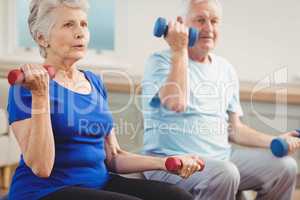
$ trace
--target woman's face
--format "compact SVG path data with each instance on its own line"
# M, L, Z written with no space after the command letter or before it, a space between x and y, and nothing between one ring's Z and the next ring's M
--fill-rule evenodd
M47 58L56 58L65 60L67 59L76 61L84 57L86 53L88 44L89 43L90 35L88 27L87 14L80 9L70 8L65 6L61 6L53 11L56 18L55 23L50 33L50 36L48 42L49 46L46 51L47 51Z

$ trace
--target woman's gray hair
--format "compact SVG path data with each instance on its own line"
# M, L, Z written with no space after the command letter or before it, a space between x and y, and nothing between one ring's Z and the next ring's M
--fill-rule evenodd
M51 30L55 23L56 16L53 14L53 10L61 6L65 6L73 8L78 8L86 12L88 11L89 5L87 0L31 0L30 5L30 13L28 19L28 24L31 35L34 40L38 43L38 35L41 34L45 37L46 40L49 39L49 35ZM45 47L44 47L39 44L38 44L41 56L45 58L46 58L46 51Z
M184 16L183 17L187 16L188 13L190 9L191 4L194 3L200 3L211 2L215 4L216 4L220 11L220 14L222 14L222 6L219 0L182 0L182 3L180 9L181 9L180 16Z

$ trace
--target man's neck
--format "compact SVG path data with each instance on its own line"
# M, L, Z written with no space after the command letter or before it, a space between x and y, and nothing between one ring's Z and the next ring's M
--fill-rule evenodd
M202 52L189 49L189 58L193 60L194 61L201 63L208 64L210 64L212 60L211 59L211 55L210 57L209 52Z

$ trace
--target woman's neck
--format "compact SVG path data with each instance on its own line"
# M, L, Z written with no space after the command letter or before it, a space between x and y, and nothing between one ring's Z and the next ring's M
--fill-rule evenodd
M78 71L75 65L76 61L61 60L55 59L47 58L44 64L47 65L54 67L56 75L55 74L55 78L62 79L76 80L76 79L78 76Z

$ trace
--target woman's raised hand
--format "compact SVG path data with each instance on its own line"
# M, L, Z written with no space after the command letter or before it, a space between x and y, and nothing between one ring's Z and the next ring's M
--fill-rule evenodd
M33 96L34 95L40 96L44 96L48 95L49 87L49 75L47 71L42 65L30 64L26 64L20 67L23 72L25 77L25 80L23 84L27 89L31 90Z

